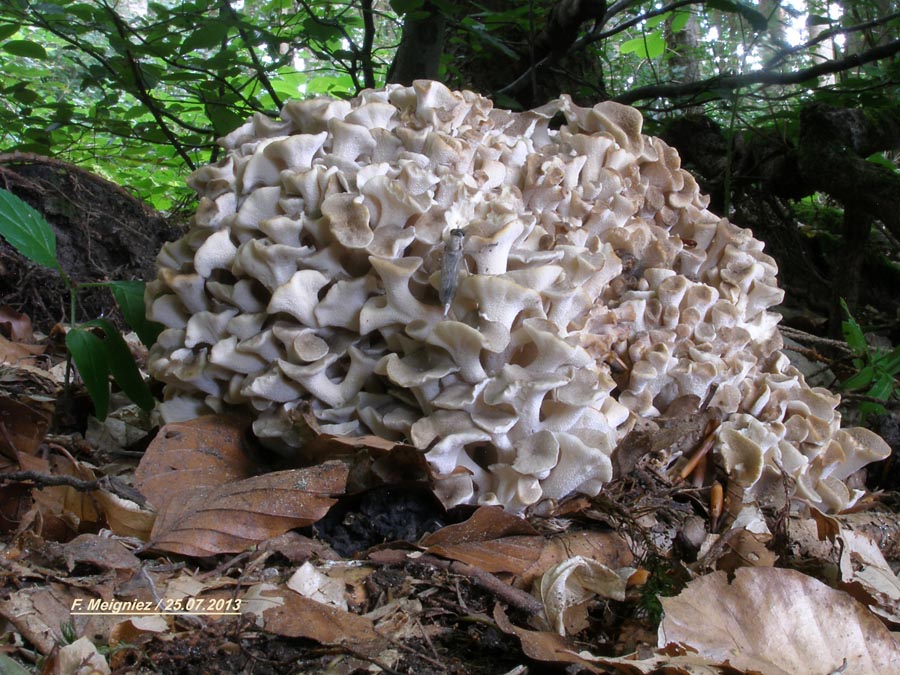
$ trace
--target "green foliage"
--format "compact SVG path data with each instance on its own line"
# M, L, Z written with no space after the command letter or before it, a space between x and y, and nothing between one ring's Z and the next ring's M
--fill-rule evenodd
M887 401L892 398L896 398L898 385L897 376L900 372L900 346L895 347L890 351L870 346L861 327L851 314L846 303L842 298L841 306L847 316L846 320L841 323L844 337L853 354L853 363L856 373L842 382L842 389L849 391L859 391L872 398L882 401ZM887 411L883 405L868 400L860 404L859 409L864 417L870 414L883 414Z
M25 202L6 190L0 188L0 235L14 248L31 261L52 269L61 270L56 259L56 240L54 232L42 215Z
M149 410L154 406L154 400L139 371L125 340L113 324L103 318L73 326L66 335L66 344L76 367L94 404L96 416L102 421L108 413L110 376L130 399L144 409ZM65 276L55 256L56 238L52 228L39 212L8 191L0 189L0 235L14 248L30 260L59 272L70 291L73 308L78 290L91 284L75 284ZM109 286L126 319L149 347L161 330L161 326L147 321L143 306L143 283L136 281L122 281L103 284ZM100 329L102 338L93 332L94 327Z

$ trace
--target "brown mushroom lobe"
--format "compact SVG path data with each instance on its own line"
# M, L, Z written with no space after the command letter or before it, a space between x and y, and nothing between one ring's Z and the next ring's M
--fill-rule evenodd
M725 416L712 450L748 495L758 494L782 471L792 478L799 496L822 508L842 509L859 497L841 482L857 467L888 454L883 440L860 429L841 430L836 396L810 387L782 355L776 315L766 310L781 300L774 263L751 233L713 215L673 148L642 134L639 112L608 101L586 110L563 98L524 114L498 110L482 96L425 81L363 92L350 102L321 98L287 103L278 121L258 115L220 141L228 155L188 178L201 200L190 230L181 240L165 245L158 258L159 275L147 288L148 314L167 327L150 353L149 371L166 385L162 418L172 421L215 411L239 410L253 415L256 435L284 452L300 447L305 433L294 425L299 405L309 405L323 432L353 435L372 433L418 446L439 476L438 492L447 503L496 503L517 511L576 492L595 494L613 477L612 452L639 419L651 420L686 395L709 401ZM560 112L567 120L557 131L548 124Z

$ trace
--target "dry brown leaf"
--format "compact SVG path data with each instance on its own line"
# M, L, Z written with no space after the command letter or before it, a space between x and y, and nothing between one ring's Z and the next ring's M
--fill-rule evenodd
M586 530L570 531L555 535L544 545L539 558L528 570L523 573L517 585L524 588L530 588L533 582L551 568L573 557L578 556L595 561L614 569L630 566L635 561L627 543L618 533Z
M135 486L159 512L176 495L183 499L185 493L232 483L255 475L259 471L244 448L244 434L247 428L246 421L218 416L206 416L191 421L163 426L147 449L135 473Z
M44 353L46 346L24 344L20 342L13 342L0 334L0 364L8 364L14 366L32 365L37 362L37 357Z
M77 563L88 563L105 570L137 570L140 566L140 560L117 539L91 534L82 534L62 546L62 554L71 573Z
M165 507L160 511L153 528L150 545L153 549L194 556L203 556L237 552L291 529L309 525L319 520L337 500L333 497L344 492L348 471L344 462L329 462L305 469L275 472L212 487L192 489L167 496Z
M497 604L494 609L493 616L498 628L507 634L516 636L520 640L524 654L535 660L553 663L564 663L577 664L583 669L593 673L603 673L598 667L580 655L574 645L564 637L555 633L547 631L534 631L517 627L511 623L501 606Z
M0 306L0 331L7 337L16 342L30 342L34 339L32 323L29 316L18 312L8 305Z
M345 646L356 654L376 655L388 646L388 642L375 631L373 622L368 618L329 606L304 597L290 590L283 590L263 592L262 596L283 600L282 604L268 608L263 613L264 629L268 632L287 637L301 637L311 639L325 645Z
M4 396L0 396L0 423L4 431L0 435L0 454L11 459L15 459L19 453L30 455L36 454L40 444L44 439L52 421L51 416L47 411L36 408Z
M538 535L537 530L523 519L508 513L498 506L482 506L475 511L470 518L461 523L447 526L422 538L420 545L427 548L433 546L488 541L516 535Z
M135 537L143 541L148 541L157 514L131 501L104 490L98 490L94 495L104 514L109 529L118 536Z
M33 495L36 509L40 512L41 522L41 534L45 539L61 541L70 539L73 534L83 531L95 531L104 519L92 492L81 492L69 486L54 486L34 490ZM39 457L19 454L18 459L23 470L55 475L70 476L79 480L92 481L96 478L92 470L87 466L65 455L53 455L47 460Z
M539 558L544 544L543 536L510 536L491 541L480 541L468 543L452 543L445 545L435 545L426 549L428 553L469 564L491 573L505 572L520 575L532 567Z
M694 580L677 597L661 598L665 614L659 630L660 645L680 643L698 651L700 655L711 660L728 661L735 668L758 671L764 675L818 675L835 671L847 659L846 673L900 675L900 646L881 622L861 604L844 592L834 590L812 578L792 570L762 567L739 568L731 585L725 572L717 572Z
M840 561L842 588L868 606L872 612L895 623L900 623L900 580L894 573L876 544L866 535L847 529L840 529L838 536L842 543Z

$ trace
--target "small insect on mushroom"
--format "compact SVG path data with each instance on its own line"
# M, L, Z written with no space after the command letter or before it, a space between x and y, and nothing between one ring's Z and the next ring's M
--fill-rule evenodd
M463 260L463 247L465 232L460 229L451 229L443 253L439 298L444 308L443 315L447 316L457 289L459 267Z

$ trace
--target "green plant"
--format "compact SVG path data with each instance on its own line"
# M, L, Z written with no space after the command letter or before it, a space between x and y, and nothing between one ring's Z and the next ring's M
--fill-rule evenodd
M844 337L853 354L852 363L857 372L842 382L842 389L849 391L860 391L871 400L860 402L859 409L864 419L869 414L882 414L886 412L884 405L875 401L886 401L897 397L898 383L896 377L900 371L900 346L896 346L891 351L870 346L861 327L851 314L845 301L841 299L841 306L848 318L841 323Z
M56 256L56 239L52 228L39 212L7 190L0 189L0 235L14 248L29 260L58 272L69 291L72 324L66 336L66 346L93 402L96 416L102 420L107 416L109 402L109 380L110 376L131 400L147 411L153 407L154 399L142 377L122 335L112 323L105 319L97 319L79 324L75 321L78 291L89 287L104 286L110 289L125 319L146 346L151 346L162 328L146 319L143 302L143 283L138 281L120 281L80 283L69 278L61 267Z

